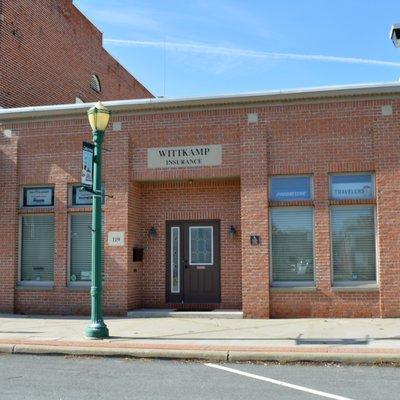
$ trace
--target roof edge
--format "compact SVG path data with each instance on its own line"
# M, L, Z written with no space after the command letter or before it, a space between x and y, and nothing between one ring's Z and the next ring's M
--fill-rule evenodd
M351 85L305 88L236 94L220 95L203 97L175 98L155 98L124 100L103 101L103 104L113 112L131 112L148 110L177 109L191 107L224 106L239 104L247 104L267 102L298 100L306 100L318 98L331 98L353 96L374 95L393 94L400 93L400 82L390 82L386 83L375 83ZM0 123L10 120L17 120L31 118L67 116L83 116L88 109L96 103L78 103L76 104L63 104L17 108L4 109L0 109Z

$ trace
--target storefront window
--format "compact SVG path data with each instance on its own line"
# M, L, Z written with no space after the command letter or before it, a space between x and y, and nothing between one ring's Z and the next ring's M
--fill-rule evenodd
M70 214L70 282L83 282L91 280L91 254L92 232L91 227L92 221L92 217L91 213ZM101 255L102 259L102 266L104 259L104 250L102 246L102 251ZM104 232L104 222L103 224L103 234Z
M311 176L275 176L270 178L270 190L269 199L272 201L294 201L299 200L299 201L312 199L312 181Z
M331 175L331 199L335 200L348 199L370 199L374 198L374 184L373 175L370 173L363 173L361 174L341 174Z
M314 245L313 222L313 209L308 207L290 208L273 208L271 211L271 240L272 262L272 281L274 285L291 284L298 284L309 285L313 284L314 276L314 258L313 251Z
M54 215L25 215L21 217L21 281L49 282L53 281L54 261Z
M333 279L334 283L347 282L358 283L356 282L376 281L376 261L375 238L375 227L374 206L345 206L343 207L332 207L331 211L332 235Z

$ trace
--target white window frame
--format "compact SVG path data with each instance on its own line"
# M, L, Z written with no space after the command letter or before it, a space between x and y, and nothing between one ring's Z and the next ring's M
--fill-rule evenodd
M315 251L315 207L313 206L284 206L282 207L271 207L269 211L269 254L270 276L270 287L285 287L294 288L298 287L301 288L305 287L307 288L311 287L312 288L316 287L316 274ZM312 210L312 224L313 246L313 281L273 281L273 271L272 238L272 214L273 210L303 210L308 209Z
M55 256L53 259L53 280L51 281L22 280L22 220L24 216L46 216L46 215L54 217L54 226L55 224L55 217L54 213L24 213L19 215L19 219L18 246L18 267L17 286L26 287L39 287L50 288L54 287L55 261ZM56 239L54 236L54 253L56 250ZM55 231L55 225L54 228Z
M345 205L347 204L340 205L336 205L330 206L329 214L330 220L330 244L331 266L330 265L331 273L331 284L332 288L349 287L374 287L379 286L379 260L378 251L377 228L377 219L376 204L367 204ZM365 207L373 208L374 218L374 228L375 250L375 266L376 280L372 281L334 281L334 272L333 249L333 225L332 210L340 208L355 208L367 208Z
M281 175L273 175L269 176L268 189L268 200L271 202L284 202L286 203L302 201L313 201L314 199L314 183L313 174L298 174L300 175L294 174L285 174ZM270 196L271 196L272 190L271 188L272 184L272 179L275 178L306 178L304 177L310 178L310 188L311 194L310 199L302 200L291 199L289 200L272 200Z
M376 177L374 172L370 171L361 171L359 172L335 172L329 173L329 200L334 201L368 201L372 200L376 198ZM335 176L339 176L364 175L371 175L371 180L373 187L372 193L372 197L367 199L363 198L358 198L338 199L334 199L332 196L332 177Z
M203 266L210 265L214 265L214 241L214 237L213 226L189 226L189 265L194 265L192 266L200 265L198 266L205 265ZM209 263L192 263L191 258L191 233L192 229L196 229L197 228L211 228L211 262Z
M180 255L180 227L178 226L172 226L170 232L170 287L171 293L180 293L181 289L180 286L180 278L181 280L180 274L181 264ZM178 234L178 286L177 290L174 290L173 285L173 230L177 228Z

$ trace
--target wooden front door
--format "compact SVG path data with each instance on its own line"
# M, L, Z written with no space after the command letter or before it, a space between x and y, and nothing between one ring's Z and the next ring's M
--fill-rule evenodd
M199 220L195 221L168 221L166 225L167 231L167 302L193 303L213 303L220 302L220 225L219 221L211 220Z

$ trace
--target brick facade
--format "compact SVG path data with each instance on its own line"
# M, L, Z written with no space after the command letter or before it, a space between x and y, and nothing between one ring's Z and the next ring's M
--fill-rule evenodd
M125 315L128 310L141 307L179 307L179 304L166 304L166 220L220 220L221 232L221 303L212 307L242 308L246 317L278 318L283 317L399 317L400 266L399 262L400 206L398 200L400 128L400 102L396 85L390 92L378 89L362 94L342 93L319 97L318 93L310 94L304 99L289 98L285 101L266 96L264 100L227 100L195 106L165 101L153 104L114 106L112 122L121 122L122 130L111 125L106 133L104 158L104 182L109 195L104 206L106 231L125 231L125 245L120 247L105 246L105 285L104 306L106 314ZM0 235L11 239L1 243L0 266L3 272L0 282L0 312L83 314L89 312L89 288L70 287L68 279L68 215L73 212L91 211L89 207L71 209L68 203L68 186L80 180L81 142L89 139L84 106L72 115L51 114L35 117L34 110L24 116L12 112L0 112L1 129L0 144L0 181L3 188L0 209L2 220ZM333 201L329 199L329 172L374 172L376 179L376 199L366 201L376 206L377 216L378 279L376 287L332 287L331 262L330 206L334 204L360 204L358 200ZM269 212L272 207L285 205L268 201L268 181L271 176L282 174L312 174L314 184L314 200L296 203L314 208L315 287L276 288L270 285L270 245ZM18 215L28 212L49 212L48 209L23 210L19 209L19 194L21 186L54 184L56 200L54 208L56 235L54 288L18 287ZM186 146L222 144L222 165L172 169L147 169L147 149L156 147ZM144 247L143 262L132 262L132 247ZM254 234L261 236L260 246L251 246L249 237ZM236 236L230 238L227 231L232 224L237 230ZM148 231L154 225L158 235L149 238ZM382 106L391 106L392 113L382 113ZM257 114L256 120L249 119L249 114ZM192 308L208 306L192 304Z
M154 96L113 58L102 46L102 33L72 4L72 0L1 0L0 5L0 107L6 108L63 103L74 103L77 96L85 102L92 102L100 99L105 100L146 98ZM91 75L97 75L100 79L101 93L96 93L90 86Z

